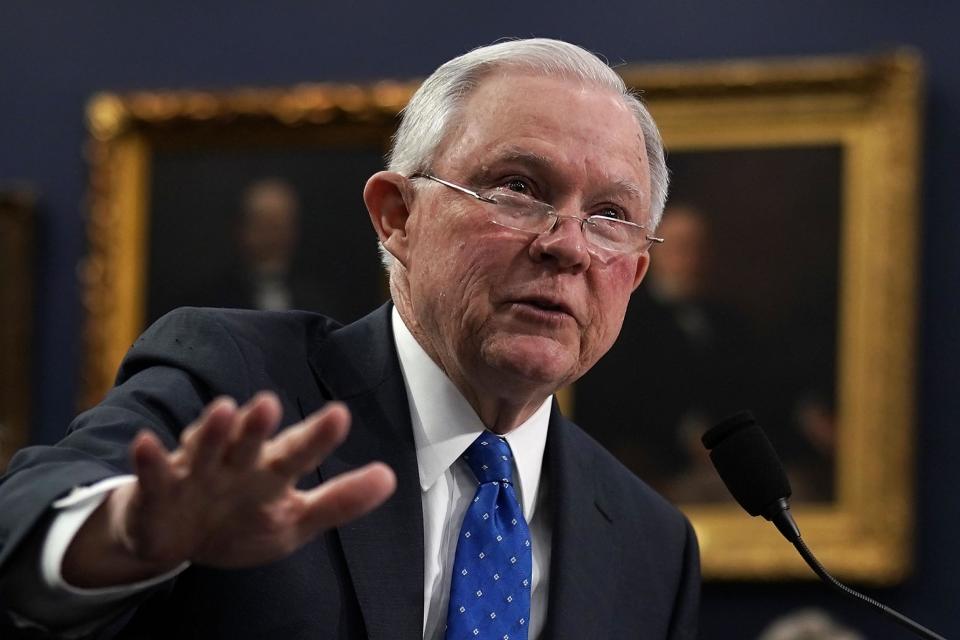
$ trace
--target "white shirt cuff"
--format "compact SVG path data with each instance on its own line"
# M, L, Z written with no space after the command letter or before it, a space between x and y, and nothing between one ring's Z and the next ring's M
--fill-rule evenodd
M113 489L136 481L136 475L123 475L108 478L89 486L74 488L71 493L53 503L53 508L60 511L53 519L46 535L41 554L41 571L44 582L48 588L76 596L78 606L82 603L99 604L121 600L168 580L189 567L189 562L185 562L172 570L156 577L130 584L91 589L75 587L64 580L62 574L62 563L67 550L79 530L89 517L104 501Z
M115 488L136 481L135 475L110 477L90 486L75 488L70 494L51 505L57 511L39 542L39 577L35 561L27 557L12 566L8 582L19 585L18 592L23 600L9 610L15 624L20 627L56 630L57 637L78 638L88 634L107 623L123 608L123 601L177 575L187 567L188 563L154 578L130 584L94 589L83 589L67 583L62 576L62 563L67 550L80 528Z

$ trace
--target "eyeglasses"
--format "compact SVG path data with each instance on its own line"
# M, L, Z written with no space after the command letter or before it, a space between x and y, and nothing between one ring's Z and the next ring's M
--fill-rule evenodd
M644 253L655 243L663 243L664 239L647 234L646 227L630 222L600 215L591 215L585 218L574 216L560 215L553 206L523 194L499 188L477 191L418 171L409 177L431 180L481 201L495 206L487 208L489 221L501 226L538 235L551 232L561 218L569 218L578 221L587 242L595 248L614 253Z

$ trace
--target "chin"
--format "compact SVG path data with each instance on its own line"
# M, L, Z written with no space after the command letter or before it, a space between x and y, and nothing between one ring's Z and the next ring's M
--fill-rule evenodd
M521 384L525 382L530 385L548 387L552 391L565 385L575 377L578 351L552 338L540 336L523 335L512 336L494 341L483 349L484 359L488 366L500 374L513 379L514 384Z

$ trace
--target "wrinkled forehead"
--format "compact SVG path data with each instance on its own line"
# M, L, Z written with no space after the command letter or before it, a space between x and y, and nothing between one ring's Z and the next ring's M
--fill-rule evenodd
M622 183L649 198L649 170L642 131L632 111L617 92L580 79L538 76L515 72L487 78L463 101L457 118L434 157L435 170L473 172L478 166L519 159L532 166L603 177Z
M581 78L562 75L539 75L520 69L506 68L497 73L490 73L480 79L470 92L460 100L448 126L448 134L462 132L469 123L494 123L499 127L513 127L536 124L573 131L613 125L624 125L635 132L634 142L641 141L638 152L643 152L641 127L621 94L608 87ZM449 142L451 135L446 135L444 142ZM611 117L616 119L617 123L609 122Z

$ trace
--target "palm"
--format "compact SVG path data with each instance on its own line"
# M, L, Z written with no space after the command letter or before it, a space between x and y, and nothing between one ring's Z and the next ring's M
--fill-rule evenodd
M270 438L280 418L280 406L273 394L263 393L238 409L230 399L215 400L197 421L184 430L179 449L168 453L152 433L142 432L131 446L138 482L116 489L110 499L114 502L113 534L134 557L155 567L172 568L185 561L222 568L255 566L287 556L323 530L343 524L373 509L389 496L395 485L395 477L385 465L375 463L333 479L307 492L295 488L296 479L311 471L347 436L349 415L345 407L336 403Z

